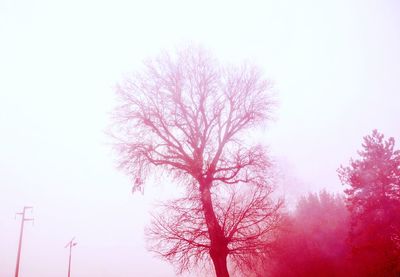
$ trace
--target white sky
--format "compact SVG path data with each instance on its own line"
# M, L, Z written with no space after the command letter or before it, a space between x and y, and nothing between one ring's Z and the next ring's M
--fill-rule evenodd
M153 200L170 194L168 183L146 188L145 196L130 194L129 178L116 171L113 156L104 131L110 122L109 113L115 104L113 86L148 56L189 41L201 43L224 61L235 62L245 59L252 60L265 69L267 76L274 81L279 103L275 120L266 131L266 142L289 176L283 190L288 196L323 188L333 191L342 190L335 169L355 155L363 136L375 128L400 140L400 94L400 2L395 0L277 1L110 1L0 0L0 276L12 276L14 272L20 220L14 220L14 214L27 205L34 205L35 225L26 224L21 264L21 276L66 277L68 253L64 246L72 236L76 236L78 244L73 253L73 276L175 276L171 266L154 258L145 250L143 232Z

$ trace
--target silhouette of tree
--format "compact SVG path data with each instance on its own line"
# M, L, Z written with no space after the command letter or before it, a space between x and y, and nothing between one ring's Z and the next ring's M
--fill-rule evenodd
M163 54L157 58L146 62L142 71L125 80L117 89L121 102L115 113L116 129L114 136L118 139L117 148L120 158L120 167L133 177L135 190L141 190L146 178L154 168L170 173L174 180L195 191L192 205L195 218L190 218L194 225L187 223L188 231L194 227L200 235L197 253L201 253L206 244L203 240L208 240L208 251L217 276L229 276L227 265L227 256L235 250L228 247L232 240L228 231L232 226L223 224L221 218L222 214L218 214L220 198L219 188L246 184L261 190L269 189L268 172L271 165L266 156L266 151L261 145L251 144L246 131L264 124L269 117L273 104L272 97L268 94L269 84L261 75L259 70L254 66L244 65L240 67L222 67L208 52L196 47L188 47L175 55ZM180 216L185 216L184 209L181 214L180 201L170 204ZM178 262L182 260L185 269L186 258L176 255ZM201 225L199 210L205 223ZM159 226L164 226L162 219ZM167 253L160 249L160 254ZM264 214L269 214L268 208ZM234 234L241 233L239 229Z
M347 196L348 208L351 215L351 228L349 238L353 249L354 261L358 266L360 276L400 276L400 270L400 151L394 149L395 143L394 138L384 139L384 135L375 130L369 135L364 138L363 149L358 152L360 158L356 160L351 160L349 166L339 168L338 172L342 183L350 186L345 192Z
M346 256L348 251L346 242L349 226L349 214L345 206L344 197L321 191L319 194L311 193L306 196L301 197L294 212L288 215L287 226L278 241L275 254L272 259L275 263L269 270L271 276L293 277L298 276L348 276Z
M228 244L228 255L236 270L240 271L242 276L256 271L256 261L264 258L262 250L270 249L275 240L281 224L281 215L278 210L283 206L283 201L272 202L270 195L271 191L265 191L258 188L249 189L243 188L239 191L235 188L230 188L214 201L214 210ZM154 215L152 223L146 230L147 236L150 241L150 250L158 254L165 259L176 265L179 274L192 268L207 259L211 248L209 236L205 222L204 214L201 206L200 195L194 190L190 196L168 201L160 205L160 212Z

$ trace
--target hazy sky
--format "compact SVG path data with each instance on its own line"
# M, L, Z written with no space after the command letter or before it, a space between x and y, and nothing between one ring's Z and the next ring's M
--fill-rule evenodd
M21 276L59 277L67 274L68 250L62 247L75 235L78 243L73 252L73 276L161 276L175 276L171 266L154 258L145 249L143 229L149 220L148 212L154 199L170 195L171 184L160 184L146 188L145 196L130 194L129 178L116 170L113 156L104 131L110 122L110 112L115 104L114 85L137 67L144 58L189 41L201 43L224 61L237 62L247 59L260 65L275 85L274 89L279 103L275 121L266 129L265 142L288 176L283 191L289 196L310 190L325 188L334 192L342 190L335 171L341 163L347 163L360 147L362 137L375 128L400 141L400 2L396 0L274 1L110 1L0 0L0 276L12 276L14 272L20 221L13 216L25 205L34 205L35 226L26 223L21 262Z

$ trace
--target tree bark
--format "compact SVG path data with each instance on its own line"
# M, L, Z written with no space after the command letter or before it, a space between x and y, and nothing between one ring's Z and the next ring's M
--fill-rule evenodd
M207 182L203 180L200 182L200 186L201 200L206 223L209 235L210 241L210 255L214 265L215 271L217 277L229 277L227 266L227 257L228 253L227 240L221 227L216 217L213 206L212 201L210 189L211 185L211 182Z

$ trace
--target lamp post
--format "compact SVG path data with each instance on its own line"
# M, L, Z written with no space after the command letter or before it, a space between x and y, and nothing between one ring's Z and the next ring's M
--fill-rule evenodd
M67 244L65 247L65 248L69 247L69 256L68 273L68 277L70 277L71 269L71 261L72 247L76 246L77 244L78 243L74 242L75 237L73 237Z

